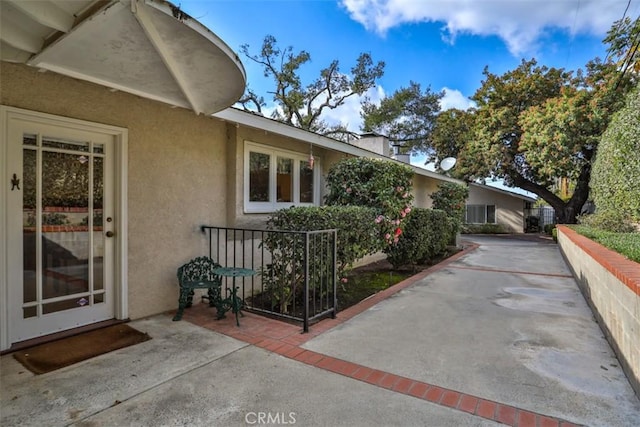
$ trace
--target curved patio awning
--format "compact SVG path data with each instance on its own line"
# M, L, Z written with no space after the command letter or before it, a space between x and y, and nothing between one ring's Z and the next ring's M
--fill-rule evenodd
M19 62L169 104L190 109L197 113L211 114L233 105L242 96L246 81L245 71L237 55L217 36L197 21L182 12L175 6L163 0L43 0L39 1L1 0L0 52L3 61Z

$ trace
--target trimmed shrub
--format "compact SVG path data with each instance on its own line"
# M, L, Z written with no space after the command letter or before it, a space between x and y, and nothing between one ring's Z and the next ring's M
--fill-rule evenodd
M387 260L397 269L402 266L424 264L428 262L446 250L455 223L445 211L419 208L414 208L408 216L403 233L397 244L386 247Z
M640 85L627 96L626 106L615 114L602 137L594 163L590 182L591 194L595 203L597 214L615 215L604 219L594 219L605 225L613 225L613 229L620 225L610 224L610 220L618 216L636 223L640 221Z
M444 182L438 186L438 190L430 196L433 201L433 209L443 210L454 222L454 226L451 230L451 236L448 238L450 243L455 242L456 235L460 232L464 220L465 206L465 202L469 194L469 190L467 186L448 182Z
M579 224L593 228L616 233L627 233L632 232L635 230L633 226L625 216L623 212L603 210L593 214L579 216L578 219Z
M618 253L635 262L640 263L640 233L634 232L630 233L612 232L581 225L571 226L578 233Z
M266 228L276 230L307 231L329 229L337 229L337 267L339 277L343 277L346 270L350 269L354 262L368 255L379 251L383 246L378 237L378 230L375 222L376 212L373 208L351 206L323 206L319 207L293 207L275 212L269 219ZM283 250L287 244L291 245L295 243L276 239L268 239L264 242L270 250ZM296 256L302 257L302 252Z
M413 172L409 166L386 160L363 158L348 158L340 161L331 166L327 176L327 185L329 192L325 198L326 205L336 206L365 206L375 209L380 238L384 243L389 244L397 243L402 232L404 219L411 210L411 204L413 197L411 193Z

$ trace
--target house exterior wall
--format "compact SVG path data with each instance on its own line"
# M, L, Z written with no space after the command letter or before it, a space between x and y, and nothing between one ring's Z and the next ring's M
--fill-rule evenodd
M414 174L413 181L413 191L414 201L413 203L415 207L424 208L431 208L433 203L430 195L438 190L438 186L442 181L437 180L429 177Z
M496 205L496 219L497 223L503 226L510 233L524 233L524 201L519 198L473 185L469 185L469 196L466 203L469 205Z
M10 106L104 124L127 128L129 133L128 154L128 294L129 317L133 319L177 308L177 284L175 274L177 267L192 257L205 253L206 243L204 236L199 230L200 224L226 224L227 192L225 186L227 165L226 125L221 121L196 115L192 112L122 92L111 92L107 88L49 72L43 73L26 66L2 62L0 70L2 81L0 103Z

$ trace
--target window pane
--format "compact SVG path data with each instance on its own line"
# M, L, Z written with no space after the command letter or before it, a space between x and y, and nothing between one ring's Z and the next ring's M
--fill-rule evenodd
M485 223L485 213L486 215L485 205L467 205L466 210L466 222L474 224Z
M270 181L269 179L270 157L268 154L250 152L249 193L249 201L256 202L268 202L270 190L269 185Z
M94 294L93 296L93 300L94 304L104 303L105 301L105 294L103 293L101 294Z
M27 318L36 317L37 315L37 306L32 306L28 307L24 307L23 310L23 318Z
M23 251L23 302L31 302L37 300L37 291L36 266L37 260L36 253L36 184L35 179L36 175L37 155L36 151L24 148L23 153ZM25 135L25 145L30 145L30 139ZM34 312L25 309L25 318L32 316L26 314Z
M308 161L300 161L300 186L299 203L313 203L313 172Z
M103 211L104 171L103 158L95 158L94 162L93 204L92 227L91 231L93 240L93 286L94 290L99 290L104 288L103 272L103 263L105 244L105 237L103 231Z
M42 238L43 298L53 298L88 291L88 263L90 239L87 226L88 206L90 185L89 178L89 165L84 156L63 153L43 152L42 157L42 221L43 229Z
M32 134L25 134L23 137L23 143L24 145L37 146L37 136Z
M486 222L489 223L496 223L495 209L495 205L488 205L487 208L487 218Z
M43 140L43 147L54 148L69 150L88 152L89 150L89 142L76 142L57 140L52 138L44 137Z
M277 202L293 202L293 161L292 159L277 157Z
M83 307L90 307L89 300L85 297L80 297L78 298L73 298L65 300L50 303L46 304L43 304L43 314L48 314L61 311Z

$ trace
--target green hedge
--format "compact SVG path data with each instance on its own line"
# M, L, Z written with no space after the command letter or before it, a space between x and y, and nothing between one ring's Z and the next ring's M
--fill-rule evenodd
M634 222L640 222L640 85L628 95L625 107L616 113L613 117L599 144L598 151L594 162L590 184L592 197L595 203L598 214L610 212Z
M623 233L615 232L610 232L582 225L571 226L578 233L624 256L633 261L640 263L640 233L634 232Z
M578 223L594 229L598 229L610 232L619 233L626 233L634 231L634 227L625 216L623 212L608 210L603 210L593 214L582 215L578 217Z
M353 263L367 255L372 254L382 249L383 243L379 238L378 227L375 221L377 213L373 208L353 206L322 206L320 207L293 207L275 212L267 222L267 229L301 231L307 231L329 229L337 229L337 266L339 277L343 277L345 271L352 267ZM274 241L268 243L271 249L275 248L282 249L282 242Z
M460 232L464 220L465 206L465 202L469 194L468 186L449 182L443 182L438 186L438 190L431 194L431 198L433 201L433 209L441 210L445 212L454 222L449 239L449 244L455 244L456 234Z
M386 247L385 251L388 261L396 268L407 265L425 264L440 254L445 252L453 229L456 224L444 211L419 208L414 208L408 215L404 231L397 244Z

